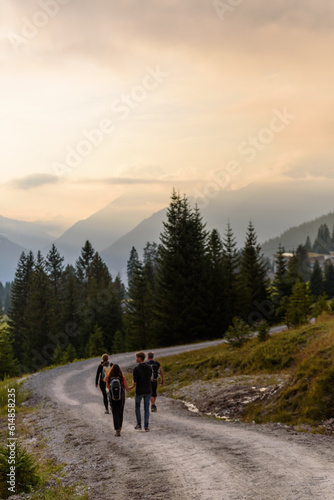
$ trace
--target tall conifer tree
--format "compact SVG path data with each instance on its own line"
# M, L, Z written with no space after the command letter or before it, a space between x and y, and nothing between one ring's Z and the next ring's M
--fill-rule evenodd
M247 322L251 321L250 316L258 311L262 303L268 299L268 291L269 281L267 277L267 272L261 252L261 247L257 242L257 238L253 224L249 222L245 244L241 256L239 277L240 283L240 288L239 292L241 301L241 315Z
M208 331L206 322L208 311L207 305L208 297L207 289L208 285L207 278L207 257L206 242L207 234L198 209L192 211L186 198L182 198L173 190L169 207L167 211L167 219L163 224L163 230L160 236L157 282L156 304L157 334L159 344L168 345L175 343L189 342L208 336Z
M238 251L236 241L230 223L228 223L223 240L223 272L224 294L224 312L225 314L224 329L231 325L234 317L240 314L239 295L239 283L238 274L240 262L240 255Z

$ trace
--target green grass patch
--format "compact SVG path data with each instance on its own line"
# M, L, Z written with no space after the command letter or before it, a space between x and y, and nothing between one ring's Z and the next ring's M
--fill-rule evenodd
M234 375L255 375L268 374L283 375L287 381L279 392L271 400L258 403L251 403L247 407L244 419L248 421L263 422L274 421L292 424L305 423L315 425L334 416L334 318L325 317L313 325L307 325L272 335L264 342L259 342L257 338L250 339L241 348L233 348L226 344L163 358L162 363L166 380L165 394L171 396L178 389L198 380L212 381L218 377L230 377Z

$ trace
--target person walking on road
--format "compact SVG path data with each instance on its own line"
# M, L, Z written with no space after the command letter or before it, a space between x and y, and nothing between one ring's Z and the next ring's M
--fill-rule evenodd
M112 413L113 417L113 421L115 432L115 436L120 436L122 427L125 401L125 390L127 391L131 390L134 386L129 387L123 374L121 369L118 364L113 364L105 378L106 385L109 391L109 396Z
M157 412L156 402L158 381L159 377L161 377L161 385L164 386L164 375L163 370L159 362L154 359L154 352L149 352L147 356L148 358L147 364L151 367L152 371L151 382L152 391L150 401L151 399L151 412Z
M136 388L135 399L135 411L137 423L135 427L136 430L141 430L141 412L140 407L142 399L144 400L144 427L145 431L149 431L149 408L152 389L151 385L151 381L152 369L148 364L144 362L146 356L144 352L136 352L136 359L137 365L133 371L133 383Z
M95 385L96 383L96 388L99 386L103 396L103 400L105 408L105 413L107 414L109 413L108 404L108 399L106 391L106 384L104 381L106 375L108 371L109 363L109 358L108 354L103 354L101 359L101 363L99 365L97 369L96 376ZM111 365L112 367L112 362Z

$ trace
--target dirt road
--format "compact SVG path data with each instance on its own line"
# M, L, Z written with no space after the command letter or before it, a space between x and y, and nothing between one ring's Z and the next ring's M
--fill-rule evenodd
M68 485L80 481L89 488L89 499L114 498L118 500L147 499L223 500L252 499L280 500L334 499L334 439L327 436L293 433L268 427L218 421L199 414L189 412L182 402L158 397L158 413L150 415L150 432L135 431L134 400L127 397L122 437L114 437L112 415L105 415L100 390L95 388L95 373L99 360L89 360L43 372L32 377L26 384L34 391L34 404L45 401L40 409L26 418L31 430L30 442L38 444L41 440L46 444L50 456L65 464L63 482ZM134 353L113 356L113 362L117 362L124 368L134 365ZM181 348L155 350L157 357L165 353L178 352ZM78 493L84 488L78 487Z

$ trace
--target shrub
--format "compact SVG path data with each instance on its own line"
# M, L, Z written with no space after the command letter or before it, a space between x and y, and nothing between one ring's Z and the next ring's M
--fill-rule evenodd
M234 317L231 325L226 332L225 337L227 341L231 346L236 347L241 347L245 341L249 339L251 335L251 330L249 326L241 319L237 317Z
M39 484L39 477L37 473L37 465L32 458L20 444L19 441L15 441L16 444L14 458L13 460L13 453L8 446L4 447L0 446L0 498L7 498L15 493L26 492L33 490L31 489ZM7 482L9 477L10 467L14 466L15 468L15 485L14 487L15 491L7 489L12 486ZM14 465L11 464L14 459Z

